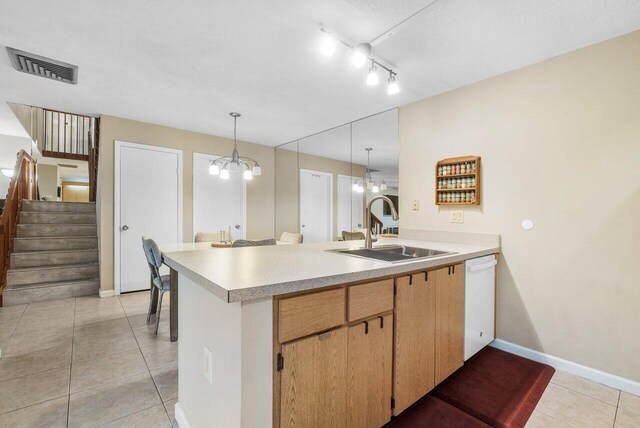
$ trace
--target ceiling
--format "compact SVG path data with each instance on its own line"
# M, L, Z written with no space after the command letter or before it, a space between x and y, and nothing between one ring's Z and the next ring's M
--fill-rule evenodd
M7 53L0 53L0 100L89 114L106 114L228 137L234 132L227 112L238 111L244 115L238 123L239 139L267 145L276 145L366 116L465 85L640 28L640 2L636 0L484 0L440 0L390 38L375 47L374 52L397 69L402 93L388 97L383 86L372 88L364 86L365 71L349 67L346 47L331 59L319 55L320 23L350 42L370 41L434 0L318 0L296 1L233 0L177 2L173 0L54 1L4 0L0 18L0 44L79 65L79 85L65 84L13 71ZM4 125L0 111L0 134Z

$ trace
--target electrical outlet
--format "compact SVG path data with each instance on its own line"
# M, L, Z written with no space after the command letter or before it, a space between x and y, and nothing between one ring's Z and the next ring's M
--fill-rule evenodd
M211 385L212 383L212 354L210 350L205 346L204 348L203 365L203 374L205 378Z
M463 211L451 211L451 217L450 222L453 223L464 223L464 218Z
M414 198L412 205L412 210L417 211L419 210L419 200L415 199Z

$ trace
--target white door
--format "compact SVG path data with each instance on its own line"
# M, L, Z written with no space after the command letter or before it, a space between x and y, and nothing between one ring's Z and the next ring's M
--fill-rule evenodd
M341 236L342 230L351 231L364 228L363 219L363 203L364 193L354 192L352 188L357 178L344 175L338 175L338 222L337 235Z
M332 210L333 188L333 176L329 173L300 169L300 233L303 234L305 243L332 241Z
M193 231L194 235L199 232L218 232L222 230L227 231L231 228L232 239L244 239L246 234L245 230L246 182L243 178L242 172L231 172L228 180L222 180L219 176L209 175L210 162L219 156L194 153L193 166Z
M116 141L115 166L115 211L114 215L115 271L115 293L149 289L150 283L150 274L147 262L142 249L141 236L153 239L160 245L177 243L181 241L181 215L182 151Z

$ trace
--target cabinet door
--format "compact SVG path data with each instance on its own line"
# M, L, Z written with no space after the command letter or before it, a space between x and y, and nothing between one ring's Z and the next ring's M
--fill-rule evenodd
M281 373L281 427L346 427L346 408L347 398L346 394L347 374L347 327L342 328L286 344L282 346L283 366Z
M395 316L394 396L395 400L394 414L397 415L431 390L434 386L435 279L432 271L427 275L422 273L396 279Z
M463 365L464 341L464 269L462 264L460 264L436 270L436 291L435 350L435 384L439 383Z
M383 317L373 318L348 328L348 348L347 427L352 428L375 428L383 426L391 419L392 375L393 316L390 314Z

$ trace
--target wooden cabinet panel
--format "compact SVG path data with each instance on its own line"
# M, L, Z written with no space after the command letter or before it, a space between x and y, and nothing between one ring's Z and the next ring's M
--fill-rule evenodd
M390 314L383 317L374 318L348 328L348 347L347 426L351 428L376 428L385 425L391 418L392 377L393 316Z
M434 272L430 272L427 280L425 272L396 279L395 314L395 354L394 377L394 391L395 405L394 414L397 415L427 393L434 387L435 293L435 277Z
M343 327L329 332L282 345L283 367L281 374L281 427L346 427L347 387L347 328Z
M379 314L393 309L393 279L386 280L351 286L348 289L348 321L355 321Z
M439 383L463 365L464 351L464 267L462 263L454 266L439 269L435 272L436 276L436 308L435 331L435 384Z
M279 300L279 316L278 341L282 343L339 326L345 322L345 292L343 288L330 290L287 298Z

